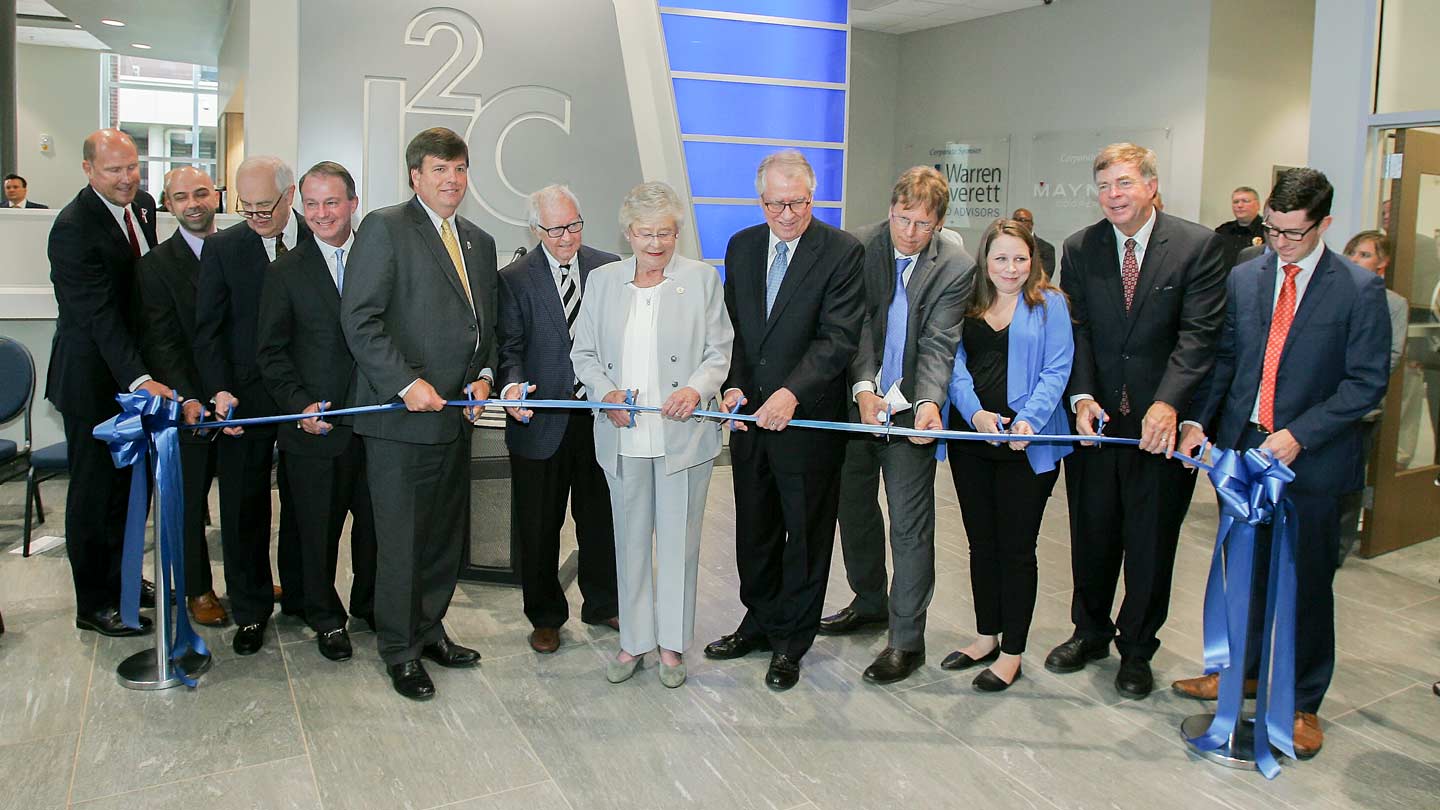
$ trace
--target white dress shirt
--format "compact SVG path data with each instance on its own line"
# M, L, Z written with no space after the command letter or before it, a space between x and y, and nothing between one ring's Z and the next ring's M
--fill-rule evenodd
M1118 227L1112 226L1117 245L1117 265L1123 269L1126 249L1125 242L1129 239L1135 239L1134 252L1138 268L1143 268L1144 256L1148 246L1148 242L1152 234L1156 219L1155 212L1153 208L1148 219L1134 236L1126 236ZM1092 393L1080 393L1071 396L1069 402L1073 413L1081 400L1094 399Z
M639 390L634 402L639 406L661 406L657 338L660 290L670 281L666 279L650 288L635 287L633 280L625 284L631 295L631 305L623 336L622 379L618 381L625 390ZM663 456L665 450L662 416L654 413L633 413L634 427L620 430L620 454L627 457L652 458Z
M287 250L292 250L297 247L298 233L297 215L292 210L282 233ZM262 242L271 263L277 258L276 237L262 237Z
M337 264L337 251L343 251L343 258L347 261L354 242L354 234L353 229L349 234L343 246L338 247L328 244L317 236L313 237L325 261L333 282L335 282L338 290L340 289L340 283Z

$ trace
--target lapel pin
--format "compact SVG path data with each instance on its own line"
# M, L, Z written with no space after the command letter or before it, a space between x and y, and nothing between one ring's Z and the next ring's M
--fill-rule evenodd
M465 243L465 246L467 250L471 250L472 248L471 243L468 239Z
M143 224L148 224L148 211L144 207L140 207L139 210L140 217Z
M676 291L677 295L683 295L685 292L685 288L683 287L678 287Z

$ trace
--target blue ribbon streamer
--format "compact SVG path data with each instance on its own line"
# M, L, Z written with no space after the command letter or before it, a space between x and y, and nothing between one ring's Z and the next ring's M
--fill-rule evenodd
M1293 471L1264 451L1253 449L1241 454L1229 449L1220 453L1209 473L1220 501L1221 515L1204 601L1203 643L1205 672L1220 674L1216 714L1207 732L1189 740L1200 750L1213 750L1225 746L1242 721L1249 620L1258 526L1271 526L1271 555L1263 618L1255 726L1255 756L1260 771L1271 780L1281 771L1273 748L1294 759L1293 730L1295 673L1294 650L1296 610L1295 551L1297 523L1292 503L1285 497L1285 487L1295 479Z
M123 624L140 630L139 609L146 521L149 504L147 477L152 471L159 508L157 533L162 565L159 580L154 583L158 599L173 599L172 609L167 612L167 627L162 629L168 639L171 662L191 653L208 654L207 646L191 625L184 603L185 595L183 525L183 490L178 432L182 403L152 396L144 391L116 396L122 412L94 428L93 436L107 444L116 468L131 467L132 474L122 556L120 613ZM177 674L186 685L194 688L196 681L177 668Z

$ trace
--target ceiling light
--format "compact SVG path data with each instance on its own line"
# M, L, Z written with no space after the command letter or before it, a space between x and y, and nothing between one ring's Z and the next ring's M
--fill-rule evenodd
M127 24L122 21L106 18L101 19L102 24L114 27L123 27Z
M147 44L139 43L131 43L131 47L138 49L144 50L148 50L152 48L152 46Z

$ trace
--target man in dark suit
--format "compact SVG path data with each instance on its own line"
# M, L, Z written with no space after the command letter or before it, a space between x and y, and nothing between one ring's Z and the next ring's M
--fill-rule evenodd
M1324 741L1317 714L1334 671L1334 574L1338 565L1340 497L1363 486L1365 460L1360 419L1382 401L1389 376L1390 327L1383 279L1325 248L1322 238L1331 221L1332 188L1324 173L1301 167L1281 172L1271 194L1265 225L1274 252L1237 267L1227 280L1228 301L1213 374L1197 395L1178 446L1181 451L1192 455L1205 438L1202 426L1215 422L1218 446L1244 451L1258 447L1292 468L1296 477L1287 490L1299 523L1295 552L1297 621L1294 656L1296 713L1293 734L1296 755L1306 759L1319 751ZM1269 527L1261 526L1257 538L1246 677L1257 676L1271 539ZM1177 693L1206 700L1217 697L1217 674L1175 682Z
M559 629L568 618L568 605L558 575L560 532L565 520L567 498L571 501L579 552L578 580L583 600L581 621L619 628L613 522L607 482L595 456L592 413L584 410L550 413L510 407L506 430L512 475L512 539L518 553L525 612L533 627L528 643L539 653L552 653L559 648ZM570 359L572 332L588 275L594 268L618 260L618 256L581 245L584 223L576 196L564 185L550 185L530 195L530 226L540 245L500 271L498 316L499 378L504 399L518 399L527 381L530 395L543 399L578 399L580 389Z
M376 597L378 646L396 692L415 700L432 698L436 688L419 660L423 656L449 668L478 665L480 654L449 640L442 622L456 586L469 524L469 429L466 421L480 415L444 406L447 399L488 398L495 380L498 276L494 238L456 213L468 189L468 147L452 130L436 127L415 135L405 153L413 199L369 213L358 233L342 303L342 325L357 366L356 404L404 401L406 410L356 416L354 430L364 437L378 536Z
M963 312L971 291L974 259L947 240L931 238L943 225L950 193L946 178L931 167L914 167L901 175L892 191L889 218L856 232L864 248L864 313L858 348L848 373L857 421L874 425L883 424L887 408L892 408L896 425L926 429L943 428L938 404L946 402ZM842 473L839 524L847 578L856 596L849 606L820 621L820 633L845 634L869 622L889 622L889 642L863 676L870 682L882 684L903 680L924 662L925 615L934 588L934 481L936 466L934 446L850 434ZM883 470L891 522L889 536L896 574L886 597L885 526L877 498Z
M1149 661L1160 645L1156 635L1166 619L1178 535L1194 488L1195 473L1164 457L1173 448L1178 429L1177 410L1186 406L1210 368L1223 314L1225 268L1220 237L1202 226L1154 210L1158 183L1154 152L1131 144L1113 144L1100 151L1092 167L1105 219L1070 236L1063 247L1062 289L1069 295L1075 327L1075 355L1068 391L1078 433L1092 436L1103 421L1106 435L1140 439L1140 448L1105 446L1079 448L1065 460L1071 531L1073 636L1050 652L1045 665L1055 673L1077 672L1089 661L1107 657L1113 639L1122 658L1115 684L1121 695L1139 700L1154 688ZM1110 613L1123 564L1126 595L1117 618Z
M48 253L59 312L47 376L46 396L63 416L70 476L65 513L66 546L76 593L76 627L111 636L128 636L148 632L150 621L142 616L140 630L125 626L119 616L120 565L131 472L116 469L106 446L92 437L94 426L119 413L116 394L143 390L153 396L174 397L170 387L152 378L138 348L138 314L133 298L135 261L156 245L154 198L140 188L139 155L131 138L117 129L93 132L84 142L82 168L90 183L57 215L49 235ZM187 407L188 417L199 413L199 402ZM153 604L153 590L141 600Z
M268 264L311 237L309 229L290 208L294 195L294 172L279 158L259 156L242 161L235 178L243 222L211 236L202 255L197 300L195 353L203 387L218 416L261 417L280 413L262 378L256 359L258 313ZM269 560L271 513L271 472L274 461L277 426L264 425L245 428L226 428L219 440L220 511L226 588L238 629L232 644L238 655L250 655L261 649L276 595ZM283 464L279 476L281 503L278 561L283 613L301 616L304 604L302 567Z
M755 414L757 429L734 434L731 445L736 505L736 547L741 599L748 611L738 629L705 647L707 658L733 659L758 649L773 652L765 680L772 689L787 690L798 681L801 661L818 629L833 548L845 438L833 431L785 430L792 418L846 421L849 396L846 374L859 341L864 299L863 248L856 238L813 218L815 175L802 153L783 150L762 160L755 179L766 222L737 232L726 247L726 305L735 328L735 343L722 408Z
M172 169L165 177L165 193L180 227L172 236L137 262L137 292L143 311L140 338L141 355L150 370L171 382L182 396L200 396L202 388L194 357L196 287L205 240L215 233L215 217L220 198L209 175L195 166ZM229 620L214 591L205 527L208 493L215 473L216 453L211 436L184 430L179 436L183 476L185 571L188 609L195 622L213 627Z
M28 184L25 179L17 174L9 174L4 177L3 184L4 198L0 200L0 208L47 209L48 206L28 200Z
M1043 268L1049 277L1055 278L1057 274L1057 267L1055 263L1056 254L1054 245L1035 235L1035 239ZM1017 208L1012 215L1012 219L1022 224L1034 234L1034 220L1033 213L1027 208Z
M319 652L330 661L348 660L354 652L345 626L348 616L335 587L339 542L347 514L352 515L351 550L354 579L350 592L350 613L374 625L375 531L362 440L352 432L351 417L325 418L320 411L342 406L351 399L355 366L339 323L346 259L353 245L352 219L359 203L353 178L343 166L326 160L309 169L299 182L304 218L313 235L270 265L262 293L257 328L257 362L266 387L281 410L290 413L309 413L317 416L278 428L278 442L298 529L304 579L304 619L316 633Z

